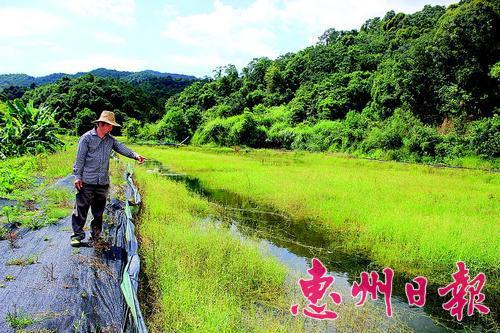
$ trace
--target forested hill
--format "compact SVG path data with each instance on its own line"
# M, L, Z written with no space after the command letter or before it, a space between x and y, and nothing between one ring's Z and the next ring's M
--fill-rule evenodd
M500 156L500 121L498 116L500 91L500 34L499 1L489 0L469 0L448 6L427 6L413 14L387 12L384 17L369 19L358 30L344 31L329 29L319 39L318 43L294 54L285 54L273 60L264 57L255 59L240 71L233 64L220 68L216 76L208 82L197 82L167 101L164 119L129 134L141 139L181 140L190 135L195 144L241 145L321 151L326 150L340 151L373 157L415 161L447 161L457 157L473 155L490 158Z
M54 83L43 85L27 91L22 96L21 100L27 105L30 100L37 107L46 107L54 111L55 119L60 127L81 134L92 127L91 120L97 119L99 113L103 110L110 110L115 111L119 123L123 123L132 117L144 123L158 120L163 116L165 103L172 96L182 91L195 81L188 79L174 79L170 77L154 77L132 82L128 82L122 79L112 78L102 78L89 73L77 78L63 77ZM9 99L7 95L8 90L0 93L0 101Z
M121 79L128 82L138 82L152 78L163 78L170 77L174 79L181 79L192 80L196 79L194 76L170 73L163 73L151 70L146 70L138 72L120 71L103 68L99 68L88 72L79 72L75 74L55 73L48 75L39 77L35 77L24 74L0 74L0 88L10 86L29 87L34 85L37 86L55 82L61 78L66 76L72 78L77 78L89 73L90 73L98 77Z

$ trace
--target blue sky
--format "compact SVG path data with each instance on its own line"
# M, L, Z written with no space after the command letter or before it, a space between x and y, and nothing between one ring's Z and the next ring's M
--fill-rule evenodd
M392 9L398 12L412 13L421 9L425 4L448 5L458 1L442 0L359 0L355 1L317 0L218 0L211 1L193 0L176 1L92 0L48 0L14 1L0 0L0 73L22 73L39 76L56 72L73 73L104 67L113 69L135 71L147 69L200 76L212 76L214 68L232 63L240 69L255 57L266 56L272 59L287 52L295 52L316 42L318 37L328 28L345 29L358 29L367 19L383 15Z

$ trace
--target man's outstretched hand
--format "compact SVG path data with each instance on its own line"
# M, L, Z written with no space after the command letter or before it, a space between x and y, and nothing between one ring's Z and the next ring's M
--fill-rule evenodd
M145 159L146 161L145 157L144 157L140 155L139 154L136 158L136 159L139 163L140 164L144 163Z
M83 187L83 181L81 179L77 179L74 181L74 185L77 190L81 190Z

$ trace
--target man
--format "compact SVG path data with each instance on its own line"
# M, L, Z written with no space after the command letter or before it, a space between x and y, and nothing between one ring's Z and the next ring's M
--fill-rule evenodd
M102 228L103 214L105 207L108 189L109 189L109 162L111 151L114 150L119 153L130 158L136 159L141 164L144 162L145 158L131 150L122 143L118 142L114 137L109 134L112 130L114 126L121 126L116 123L114 113L110 111L103 111L98 119L93 122L98 124L95 128L82 135L79 140L76 161L74 165L75 187L78 191L76 197L75 209L72 216L73 235L71 237L71 246L80 246L82 241L85 237L84 227L89 208L91 208L93 219L91 223L91 241L94 242L99 239Z

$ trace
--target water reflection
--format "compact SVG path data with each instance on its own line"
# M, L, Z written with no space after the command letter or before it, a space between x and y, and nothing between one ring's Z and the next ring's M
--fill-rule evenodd
M216 206L217 214L206 219L205 221L225 226L230 229L233 234L243 240L250 238L258 241L263 248L288 267L291 272L291 276L308 277L306 271L310 267L311 259L315 257L321 260L328 270L330 275L335 276L335 287L342 295L344 299L351 297L350 292L353 281L358 280L361 272L374 270L381 272L382 268L377 266L365 257L356 254L343 252L340 246L334 245L342 242L341 236L330 231L323 225L314 220L294 220L270 207L257 204L234 193L219 189L214 190L205 188L198 178L176 173L165 167L159 162L150 160L145 164L147 168L174 180L183 182L189 190L203 196ZM444 311L441 306L445 299L438 296L436 286L428 286L426 304L423 309L408 305L403 287L409 280L396 272L393 282L393 295L391 301L394 313L411 328L418 332L479 332L492 329L479 322L477 315L461 323L454 321L448 312ZM383 300L379 298L376 302L377 306L383 307Z

